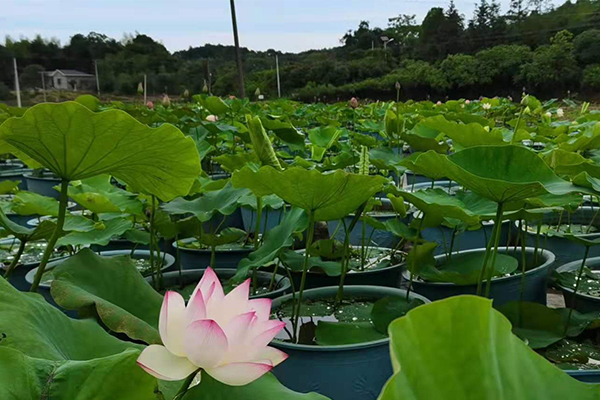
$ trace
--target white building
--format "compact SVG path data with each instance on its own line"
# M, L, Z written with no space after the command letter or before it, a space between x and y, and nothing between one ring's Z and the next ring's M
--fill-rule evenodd
M58 69L52 72L44 72L47 78L48 86L52 88L63 90L71 90L73 91L94 89L96 84L94 75L75 70L65 70L67 69L60 70Z

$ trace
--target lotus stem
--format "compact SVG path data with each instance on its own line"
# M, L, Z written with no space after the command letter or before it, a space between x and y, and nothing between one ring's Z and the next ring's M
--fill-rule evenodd
M483 281L485 276L486 269L488 261L492 248L492 246L495 240L496 230L497 224L495 224L493 229L491 238L487 242L486 251L484 256L483 265L479 275L478 280L477 293L476 291L477 296L480 296L482 292ZM497 208L497 212L496 217L497 218L500 212L501 208L500 203Z
M275 265L275 267L269 284L268 291L270 292L273 290L276 276L279 265L279 260Z
M4 276L4 277L7 281L17 266L24 251L26 246L27 241L25 240L20 240L19 248L15 257L9 266Z
M599 212L600 212L600 207L598 207L597 211L596 211L591 220L586 230L586 233L590 233L591 227L592 227L594 222L597 217ZM593 206L592 207L592 212L593 210ZM593 200L592 203L593 204Z
M342 268L338 290L336 298L336 306L339 305L342 300L343 296L343 288L346 275L348 270L349 258L349 253L350 235L352 231L360 219L360 218L366 207L366 202L360 206L346 231L343 247Z
M521 105L521 108L517 121L514 131L513 136L511 140L511 144L514 144L516 140L517 134L519 127L525 109L526 108Z
M409 275L409 284L407 289L406 298L407 302L410 298L410 292L411 290L414 277L415 274L412 271L415 271L416 271L416 257L413 257L412 264L412 269ZM417 248L415 247L418 246L418 241L421 235L421 233L425 217L424 211L423 213L422 211L421 219L418 230L417 231L415 242L413 244L413 248Z
M305 287L307 271L308 271L309 248L311 247L313 239L314 233L314 229L315 219L313 211L308 211L309 217L308 232L306 242L305 256L302 274L301 281L298 293L298 297L295 315L293 317L294 321L293 326L294 331L292 340L295 344L297 337L298 327L298 323L300 315L302 302L303 292Z
M525 275L527 268L526 249L525 238L526 224L524 230L523 227L524 221L520 219L520 225L519 225L521 240L521 273L520 296L520 301L523 302L523 299L525 287L525 279L526 279Z
M59 201L59 212L56 226L52 235L48 242L30 290L32 292L37 292L43 275L48 262L54 250L56 243L62 234L65 220L66 211L68 200L68 189L69 181L64 178L61 182L61 187Z
M255 226L254 241L254 248L255 252L258 249L259 245L260 232L261 222L262 211L263 207L262 202L262 198L261 196L257 196L257 217Z
M572 296L571 305L568 316L564 332L564 336L568 335L567 334L571 319L573 310L575 308L576 296L580 285L583 272L585 265L589 252L591 246L585 246L585 251L583 260L579 269L575 288Z
M200 371L201 373L201 368L197 370L196 370L185 379L182 385L174 397L173 400L180 400L185 396L189 389L189 388L195 377Z
M537 264L538 260L538 253L540 242L541 228L542 226L540 222L537 227L536 234L535 246L534 250L533 261L534 268Z
M495 222L495 230L494 249L492 254L491 265L489 268L486 268L487 272L487 280L485 296L487 298L489 298L491 287L492 276L495 269L496 259L498 251L499 242L502 225L503 203L499 203L498 208L497 214Z

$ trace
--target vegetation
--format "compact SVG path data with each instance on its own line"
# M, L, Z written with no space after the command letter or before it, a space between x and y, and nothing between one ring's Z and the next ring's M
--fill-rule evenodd
M568 1L554 9L546 0L512 0L509 10L501 10L497 0L480 0L471 19L460 14L452 1L446 9L437 7L430 10L419 26L414 16L402 15L390 18L387 28L371 27L367 21L361 22L356 30L348 31L341 39L341 46L325 50L313 50L295 54L277 52L273 50L262 52L242 49L246 79L246 93L255 93L257 88L270 99L277 94L274 55L279 54L281 70L281 82L284 95L307 101L319 99L331 102L353 96L387 99L395 98L394 82L402 83L405 98L476 97L493 94L519 96L524 86L529 93L547 97L576 95L587 98L593 96L599 87L600 45L600 0ZM29 88L38 86L37 72L42 68L52 70L57 68L76 69L92 73L97 59L102 93L134 95L145 73L148 77L148 87L151 94L167 93L181 95L187 90L199 94L205 87L217 95L237 94L234 47L209 44L170 54L162 44L143 34L129 35L120 42L94 32L87 35L75 34L64 47L55 41L41 38L15 40L7 38L5 46L0 46L0 82L11 88L13 83L11 57L17 57L20 63L22 87ZM384 52L380 38L384 35L394 39ZM7 94L0 85L0 96L6 98Z

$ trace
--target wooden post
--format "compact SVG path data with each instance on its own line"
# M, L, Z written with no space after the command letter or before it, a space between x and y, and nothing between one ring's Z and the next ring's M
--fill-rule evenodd
M17 63L16 58L13 58L13 62L15 79L15 89L17 97L17 104L20 109L22 107L21 100L20 89L18 72L17 67Z
M276 65L277 82L278 98L281 98L281 91L280 76L278 59L278 55L277 54L275 55Z
M148 104L147 103L147 76L148 75L144 74L144 82L143 86L144 94L144 105Z
M232 19L235 49L236 49L236 58L238 73L239 95L241 99L245 98L245 92L243 72L243 68L238 33L236 16L234 0L230 0L230 4Z
M43 96L44 102L47 102L46 94L45 79L45 71L42 71L41 73L40 71L42 82Z
M100 95L100 86L99 82L98 69L97 62L98 61L94 60L95 71L95 75L97 88L97 93L99 97Z

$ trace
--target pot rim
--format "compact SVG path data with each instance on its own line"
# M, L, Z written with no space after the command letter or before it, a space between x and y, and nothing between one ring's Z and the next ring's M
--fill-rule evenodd
M580 267L583 259L578 259L562 265L556 269L556 272L566 272L571 271ZM600 303L600 296L593 296L583 293L579 292L575 294L576 297L580 297L585 299ZM562 290L574 295L574 290L568 287L562 285L555 281L555 284ZM585 263L592 263L600 265L600 256L596 257L588 258ZM574 266L576 268L570 268Z
M288 277L284 276L285 275L276 274L276 280L279 288L270 292L264 293L263 295L283 294L286 290L291 289L291 283ZM232 274L232 277L237 271L237 269L231 268L224 268L222 269L216 269L214 270L217 276L222 272L228 272ZM198 273L202 272L203 275L207 268L198 268L196 269L186 270L182 270L182 274ZM171 271L163 274L163 278L166 276L171 276L178 275L180 271ZM268 277L265 275L271 275L265 271L257 271L257 276L263 276L266 278L270 279L270 276ZM144 278L148 281L150 277Z
M364 271L348 271L348 273L353 275L357 274L364 275L369 274L373 274L394 269L399 268L397 267L401 267L406 263L402 262L404 263L395 264L382 268L366 270ZM330 276L323 272L311 271L307 271L308 274L323 275L333 278L339 277L339 275ZM368 249L387 250L392 250L391 248L385 247L373 246L369 246ZM302 255L307 249L299 249L294 251ZM359 249L362 247L359 245L350 245L351 248ZM296 272L292 271L292 273L301 273L301 271Z
M254 252L254 248L251 246L247 245L240 249L216 249L215 252L218 253L239 253ZM184 251L200 253L211 253L211 249L192 249L183 247L179 247L178 242L173 240L173 247L177 248L181 251ZM190 242L197 239L193 238L187 238L178 241L185 243Z
M551 251L544 249L537 249L541 250L541 254L546 260L543 264L533 269L526 271L525 276L530 275L543 269L547 269L555 262L556 256ZM412 282L419 285L442 286L454 286L461 287L476 286L476 284L460 285L450 282L431 282L419 280ZM503 282L515 279L521 279L521 274L514 275L505 277L493 277L491 282ZM455 255L467 253L486 252L486 248L479 248L475 249L472 249L454 252L451 254ZM402 272L403 279L410 279L410 272L406 270ZM445 258L446 254L441 254L434 257L436 261ZM526 247L525 249L527 253L533 253L535 249L531 247ZM506 248L504 247L499 248L499 252L506 253ZM403 266L407 265L405 261L402 265Z
M595 213L594 208L595 207L589 206L579 206L575 212L571 213L572 215L577 213L579 212L588 211L592 213ZM600 237L600 232L594 232L592 233L588 233L579 235L577 235L585 238ZM531 236L535 236L538 234L534 231L530 231L532 230L527 229L526 234ZM563 238L556 236L552 238L556 239L563 239ZM555 213L548 213L548 215L557 214ZM514 225L517 225L517 222L515 221ZM542 223L544 222L542 218ZM592 215L591 217L593 218L593 214Z
M95 252L97 255L111 257L122 255L130 255L132 250L110 250L98 252ZM46 272L50 271L61 263L73 256L68 256L64 257L58 258L49 261L46 267L45 273ZM165 252L161 252L161 256L165 255L165 265L160 269L163 271L171 267L175 262L174 256ZM40 265L32 269L26 274L25 279L27 283L32 284L35 275ZM150 256L150 250L141 249L134 250L134 255L141 255ZM41 282L39 286L45 288L50 288L52 283Z
M317 352L329 352L352 351L382 346L388 346L390 341L389 337L362 343L342 345L332 345L322 346L290 343L274 339L270 344L276 347L284 349ZM344 286L344 292L348 293L364 291L370 291L380 299L387 296L406 297L406 289L368 285L357 285L355 286ZM323 297L336 294L338 290L338 285L305 290L304 295L318 292L324 292ZM271 311L286 301L292 298L296 294L287 294L273 300ZM409 295L411 299L421 299L425 304L432 303L429 299L415 292L411 291Z
M62 180L61 179L55 176L40 176L42 177L33 176L33 172L28 172L23 174L23 175L26 179L37 180L54 181L59 182ZM44 172L43 175L50 174L52 173L50 172Z

